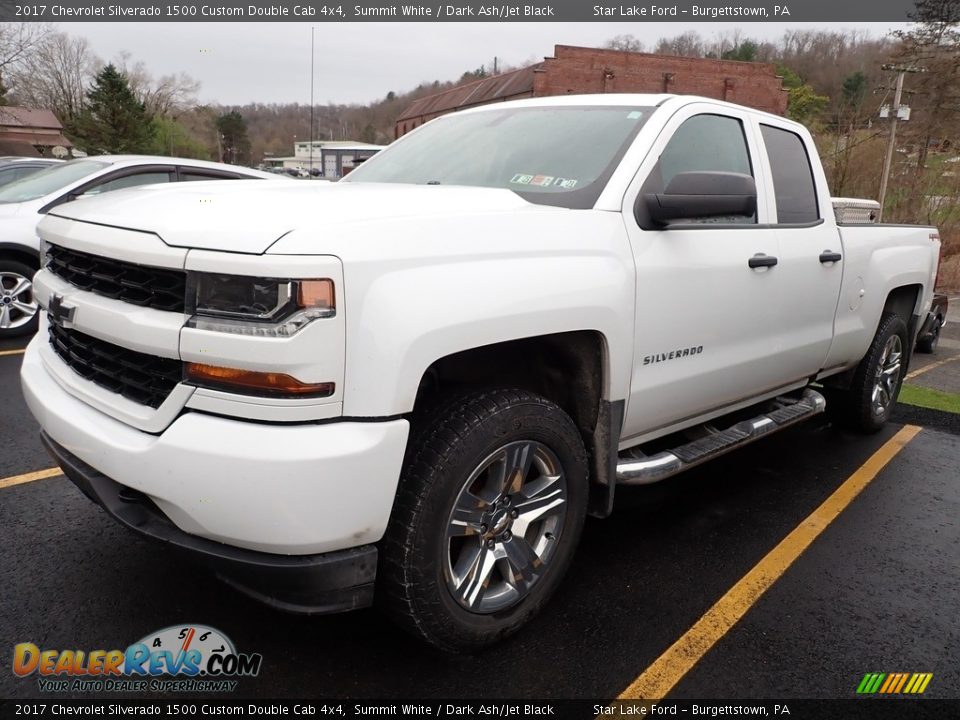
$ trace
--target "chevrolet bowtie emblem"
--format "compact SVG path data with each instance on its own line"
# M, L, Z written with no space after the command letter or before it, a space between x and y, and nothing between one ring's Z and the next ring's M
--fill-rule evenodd
M77 307L71 306L63 305L63 296L57 293L53 293L50 298L48 305L48 311L51 316L61 322L72 322Z

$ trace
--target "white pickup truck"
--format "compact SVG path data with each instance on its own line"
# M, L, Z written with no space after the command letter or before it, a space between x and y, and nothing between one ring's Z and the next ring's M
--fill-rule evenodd
M338 184L321 186L215 182L130 189L53 209L39 225L45 256L33 286L45 314L22 364L23 390L50 450L69 478L120 522L206 560L227 583L278 608L308 613L348 610L380 600L405 628L440 648L463 651L496 642L526 623L558 587L579 539L585 516L610 514L616 486L657 481L824 410L826 398L838 421L873 432L889 418L919 329L930 308L941 243L934 227L838 224L812 138L802 126L779 117L708 99L662 95L604 95L538 99L487 106L437 119L402 138Z

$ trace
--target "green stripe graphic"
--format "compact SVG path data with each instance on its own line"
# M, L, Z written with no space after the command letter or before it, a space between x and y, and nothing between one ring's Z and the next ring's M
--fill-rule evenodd
M879 673L875 681L871 685L869 691L867 692L871 694L876 693L884 679L886 678L887 674L885 673Z
M856 691L857 694L863 694L868 684L872 677L872 673L867 673L862 680Z

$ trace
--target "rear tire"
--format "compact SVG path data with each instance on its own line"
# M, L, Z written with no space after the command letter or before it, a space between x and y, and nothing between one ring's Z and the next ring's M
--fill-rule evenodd
M0 258L0 339L5 339L34 334L37 330L39 318L39 308L33 294L32 278L37 269L16 260Z
M856 369L849 389L841 392L832 391L828 400L828 408L843 425L851 429L866 433L874 433L880 430L890 417L902 384L909 349L907 326L897 314L883 314L874 338L866 354Z
M506 638L533 618L560 584L578 543L586 512L588 469L585 449L577 427L561 408L542 397L520 390L499 390L469 395L448 405L414 433L408 452L389 526L381 546L379 580L380 601L396 622L409 632L437 648L449 651L474 651Z
M937 317L933 328L928 338L917 342L916 350L925 354L930 354L934 353L938 345L941 333L942 319Z

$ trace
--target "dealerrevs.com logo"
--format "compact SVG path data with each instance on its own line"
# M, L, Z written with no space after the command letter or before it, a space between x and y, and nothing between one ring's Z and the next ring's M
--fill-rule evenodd
M238 684L237 678L258 676L263 659L259 653L238 653L230 639L220 631L204 625L171 626L150 634L122 650L65 650L43 649L30 642L16 644L13 656L13 673L24 678L37 675L39 692L123 691L228 692L235 690Z

